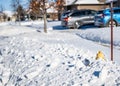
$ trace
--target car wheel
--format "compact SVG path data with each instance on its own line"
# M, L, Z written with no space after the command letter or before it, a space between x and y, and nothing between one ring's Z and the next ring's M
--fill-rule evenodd
M113 27L117 27L117 23L113 20ZM111 21L109 21L107 26L110 27L111 27Z
M81 26L80 25L78 21L76 21L74 25L74 28L77 29Z

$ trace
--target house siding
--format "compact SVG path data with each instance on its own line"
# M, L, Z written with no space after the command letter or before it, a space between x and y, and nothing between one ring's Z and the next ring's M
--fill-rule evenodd
M98 10L103 9L107 7L107 5L102 4L104 5L97 4L93 4L95 5L81 5L76 8L79 9L87 9Z

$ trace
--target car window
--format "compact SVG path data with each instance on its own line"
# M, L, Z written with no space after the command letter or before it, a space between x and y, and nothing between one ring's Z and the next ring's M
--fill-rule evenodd
M114 9L114 13L120 13L120 9Z
M87 15L86 12L87 11L81 11L81 12L80 16L84 16Z
M92 10L88 10L87 12L86 10L86 15L95 15L96 13L96 11Z
M94 10L90 11L91 15L95 15L96 13L96 11L92 11Z
M80 10L82 11L78 11L71 14L70 16L74 17L81 16L91 15L95 15L96 11L92 10Z
M68 12L64 14L64 16L69 14L71 12Z
M71 12L66 12L61 15L64 16L65 16L69 14Z
M98 14L102 14L103 12L103 10L101 10L96 13Z
M90 13L89 9L88 11L85 11L85 15L89 15Z
M75 12L71 14L72 17L76 17L81 15L83 13L80 11L76 12Z

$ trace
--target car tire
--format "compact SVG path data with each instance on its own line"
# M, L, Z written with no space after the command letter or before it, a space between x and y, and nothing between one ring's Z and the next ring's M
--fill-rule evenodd
M117 25L116 21L113 20L113 27L117 27ZM111 27L111 21L109 21L107 25L109 27Z

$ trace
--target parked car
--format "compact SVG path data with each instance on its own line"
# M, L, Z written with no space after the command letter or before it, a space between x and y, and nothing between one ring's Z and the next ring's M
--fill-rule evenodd
M65 18L71 13L70 9L69 11L67 11L63 13L62 12L61 19L62 22L61 23L62 26L66 26L66 24L64 22L64 18Z
M94 21L95 19L95 26L102 27L107 26L107 27L111 26L111 13L110 8L105 9L101 10L96 13L95 17ZM120 25L120 8L116 7L114 7L113 10L113 26L117 26Z
M61 22L62 24L63 25L69 28L73 27L74 28L78 28L83 25L88 24L89 24L93 23L94 25L94 16L96 13L96 11L94 10L87 9L84 9L80 10L75 10L70 12L67 16L63 18Z

